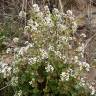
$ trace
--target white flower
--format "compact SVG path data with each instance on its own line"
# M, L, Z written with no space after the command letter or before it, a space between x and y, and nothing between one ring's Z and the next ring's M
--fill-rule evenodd
M45 20L45 25L49 27L53 27L54 25L52 21L50 16L48 16L44 18Z
M70 76L75 77L75 72L71 69L69 69L68 72Z
M84 78L81 78L81 82L85 83L83 82L85 82Z
M22 9L22 11L20 11L19 16L21 18L26 18L26 11L25 13Z
M22 90L15 92L15 95L13 96L22 96Z
M29 58L28 60L28 64L33 64L37 62L38 60L38 58L36 57L32 57L34 58Z
M59 36L60 41L67 42L68 42L68 38L65 36Z
M35 22L31 19L29 20L28 21L28 25L32 27L33 26L39 27L37 26L40 26L36 23L38 22Z
M69 73L63 72L60 74L61 81L66 81L64 80L68 81L69 79Z
M79 85L81 86L85 86L85 82L86 83L84 79L85 78L80 78L80 82Z
M11 82L12 86L17 86L18 82L18 77L13 76L11 80Z
M34 22L34 26L37 27L39 26L37 22Z
M14 39L13 37L13 42L16 43L18 43L19 39L20 38L15 37Z
M4 78L5 78L11 75L11 70L12 68L11 67L7 67L5 70L5 67L2 71Z
M49 64L48 64L46 68L45 66L46 72L53 72L54 70L53 66Z
M84 34L83 32L80 36L84 37L85 39L86 35L85 32Z
M32 79L29 83L30 85L34 85L33 84L35 80L33 77Z
M44 6L45 11L49 11L50 13L50 11L48 6Z
M82 62L83 66L85 67L86 71L90 71L90 65L86 62Z
M67 28L67 26L59 23L57 25L58 30L61 31L65 31Z
M89 89L91 89L91 95L94 95L96 91L94 87L91 85L90 84Z
M24 28L24 33L25 33L29 30L27 29L30 29L30 26L26 26ZM30 22L28 22L29 24L30 25ZM27 34L25 34L25 35L26 35Z
M40 8L39 8L38 4L34 4L33 7L34 11L36 12L40 12Z
M22 91L21 89L18 93L18 96L22 96Z
M66 12L68 16L72 16L73 14L74 13L70 10L69 10Z
M31 31L37 31L37 27L36 26L32 26Z
M37 22L36 22L31 19L29 20L28 21L28 26L30 26L32 31L37 31L37 27L39 26Z
M31 85L34 83L31 81L28 83Z
M49 46L48 50L50 51L54 51L54 46L50 45Z
M62 55L60 51L55 51L55 55L59 57L60 58L62 58Z
M54 7L53 12L55 15L59 14L59 11L56 7L55 9Z
M5 78L11 75L11 68L12 70L11 66L8 66L8 64L1 62L0 63L0 73L2 73L4 78Z
M47 59L48 57L48 52L43 49L40 49L41 54L42 58L43 59Z
M78 56L74 56L74 58L73 58L75 63L77 63L79 60Z
M7 54L13 51L12 50L11 48L7 48L6 52Z
M79 61L78 64L80 67L80 69L85 68L86 71L90 71L90 65L86 62Z
M13 73L18 73L19 72L19 68L15 66L15 68L13 68Z
M54 8L53 11L53 16L54 14L58 23L64 22L62 19L62 15L60 13L58 9Z
M32 19L29 19L28 22L28 26L25 27L27 30L29 27L30 26L32 26L34 22Z
M45 17L50 17L51 16L50 11L48 6L44 6L45 11L44 9L45 12L44 13Z
M82 42L81 46L80 46L75 50L77 51L85 53L84 52L84 48L85 46Z

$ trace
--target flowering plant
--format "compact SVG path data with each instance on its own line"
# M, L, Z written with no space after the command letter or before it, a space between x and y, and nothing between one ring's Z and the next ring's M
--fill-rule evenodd
M13 49L14 57L11 67L4 67L8 69L7 75L6 73L5 75L6 69L4 71L4 69L0 71L3 75L4 74L4 78L11 77L11 84L14 88L15 92L15 96L87 96L94 95L95 91L94 87L87 82L85 80L84 76L84 72L88 72L89 71L91 66L85 61L84 56L84 45L75 35L77 28L77 26L76 19L71 10L69 10L65 13L59 12L59 10L55 8L53 10L51 14L48 6L44 6L44 11L40 11L40 9L37 4L34 4L32 9L30 12L31 16L27 23L26 27L25 25L23 36L27 37L27 41L24 41L23 47L19 46L19 42L20 38L14 38L13 41L16 45L17 46ZM10 54L10 51L8 51L7 54ZM91 90L90 92L88 91Z

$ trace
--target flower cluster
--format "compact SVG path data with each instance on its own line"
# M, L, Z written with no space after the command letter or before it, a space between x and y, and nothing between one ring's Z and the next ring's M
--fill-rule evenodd
M45 66L46 72L53 72L54 70L53 66L49 64L48 64L46 68Z
M1 61L0 64L0 73L2 73L4 78L6 78L11 75L11 73L12 67L5 63Z

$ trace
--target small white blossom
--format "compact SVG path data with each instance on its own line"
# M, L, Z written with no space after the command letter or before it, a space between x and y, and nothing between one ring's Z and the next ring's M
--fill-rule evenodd
M33 7L34 11L36 12L40 12L40 8L39 8L38 4L34 4Z
M13 73L15 73L15 74L19 72L19 68L15 66L15 68L13 68Z
M67 17L72 21L74 21L75 20L72 10L69 10L65 13L67 13ZM73 26L75 27L77 25ZM74 28L74 29L75 29L76 28Z
M18 91L17 91L14 96L22 96L22 90Z
M68 81L69 79L69 73L63 72L60 74L60 77L61 81Z
M13 37L13 42L16 43L18 43L19 39L20 38L15 37L14 39Z
M37 22L34 22L34 26L37 27L39 26Z
M8 66L8 64L1 62L0 63L0 73L2 73L4 78L5 78L11 75L11 68L12 70L11 66Z
M52 21L50 16L48 16L44 18L45 21L45 25L49 27L53 27L54 25Z
M74 71L71 69L69 69L68 72L70 76L75 77Z
M74 13L70 10L66 10L68 11L66 12L69 17L70 15L70 18L73 14Z
M55 9L54 7L53 12L55 15L59 14L59 11L56 7Z
M87 62L79 61L78 64L80 67L82 71L82 68L85 68L86 71L90 71L90 66Z
M22 10L21 12L20 10L19 17L22 18L26 18L26 12Z
M12 49L11 48L7 48L6 52L7 54L12 52Z
M11 82L12 86L17 86L18 82L18 77L13 76L11 80Z
M76 64L79 60L78 56L74 56L74 61Z
M50 13L49 7L48 6L44 6L45 11L49 12Z
M34 83L31 81L28 83L31 85Z
M21 89L18 93L18 96L22 96L22 91Z
M83 66L85 67L86 71L90 71L90 66L87 62L83 62Z
M91 91L91 95L94 95L96 92L95 88L91 85L90 84L89 88Z
M48 52L43 49L40 49L41 54L42 58L43 59L47 59L48 57Z
M28 26L32 27L31 28L31 31L37 31L37 27L39 26L37 22L35 22L31 19L29 20L28 21Z
M50 51L54 51L54 47L51 45L50 44L48 50Z
M84 49L85 45L82 43L76 50L76 51L83 52L84 54Z
M29 58L28 60L28 64L33 64L37 62L38 60L38 58L36 57L32 57L34 58Z
M53 66L49 64L48 64L46 68L45 66L46 72L53 72L54 70Z
M34 85L33 84L35 80L33 77L32 79L29 83L30 85Z
M55 55L59 57L60 58L62 58L62 55L60 51L55 51Z
M86 35L85 32L84 34L83 32L80 36L84 37L85 39Z
M58 30L61 31L65 31L67 28L67 26L63 24L58 23L57 26Z
M59 36L60 41L67 42L68 42L68 38L65 36Z
M29 25L25 27L26 29L30 27L27 27L30 26L32 26L34 22L32 19L30 19L28 20L28 24Z
M86 82L85 82L84 78L80 78L80 82L79 85L81 86L85 86Z
M27 32L30 28L31 27L27 25L27 26L24 27L24 34L26 37L27 33ZM30 23L28 24L30 25Z

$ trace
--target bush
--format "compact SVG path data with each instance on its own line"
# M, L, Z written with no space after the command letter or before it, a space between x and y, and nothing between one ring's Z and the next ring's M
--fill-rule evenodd
M14 52L14 59L11 65L10 66L4 65L1 61L1 74L3 74L5 79L6 78L10 78L10 82L12 87L14 88L15 92L14 96L87 96L94 95L95 91L94 86L87 82L84 77L84 73L89 71L91 67L84 59L84 44L76 38L74 34L76 33L77 27L76 19L71 10L69 10L65 13L62 13L58 11L55 7L51 14L47 5L46 7L45 5L43 13L42 10L41 12L37 4L34 4L32 9L30 12L31 16L27 23L27 26L25 26L24 31L22 36L29 38L28 41L23 41L23 47L19 46L19 41L23 39L15 37L13 40L16 46L13 50ZM7 54L10 54L11 51L8 51Z

